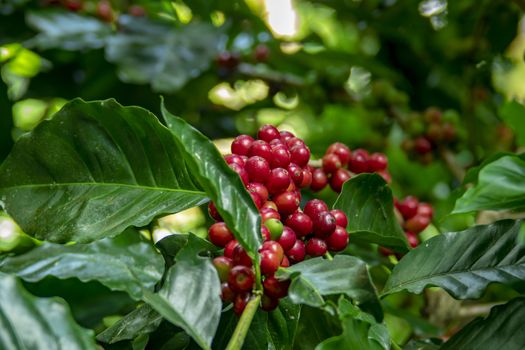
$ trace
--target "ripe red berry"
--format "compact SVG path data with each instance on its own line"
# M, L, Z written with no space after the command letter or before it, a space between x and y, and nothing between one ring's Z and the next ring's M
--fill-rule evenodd
M336 226L336 228L332 234L326 238L326 243L329 250L335 252L344 250L347 247L349 239L349 235L348 234L344 228L340 226Z
M79 11L83 9L83 4L81 0L67 0L64 2L64 6L69 10L74 12Z
M297 137L286 138L286 144L288 147L290 149L295 146L305 146L305 144L303 140Z
M282 298L286 296L288 291L288 288L290 284L290 280L280 281L273 276L269 276L263 281L264 293L269 296L275 298Z
M287 140L288 140L295 137L296 136L292 133L288 131L280 131L280 138L283 142L287 142Z
M247 185L249 182L249 178L248 174L244 168L239 165L235 163L231 163L233 164L229 164L229 167L237 173L240 177L244 185Z
M236 267L238 265L242 266L251 267L252 265L252 260L244 249L239 243L238 245L236 245L233 251L232 258L233 263Z
M430 218L426 216L421 215L417 215L406 221L404 226L407 230L417 234L424 230L430 223Z
M240 245L237 240L234 239L227 243L224 250L224 256L229 258L232 259L233 259L234 251L237 246Z
M290 263L286 255L283 258L283 259L280 266L283 267L289 267L290 265Z
M111 22L114 20L113 11L113 10L109 1L107 0L101 0L97 5L96 11L98 17L107 22Z
M231 302L233 301L235 297L235 293L233 291L229 286L227 282L221 284L221 299L225 302Z
M399 211L405 220L407 220L413 217L417 214L419 203L418 199L412 196L407 196L403 201L399 202L396 203L396 207Z
M291 263L297 263L303 261L306 253L305 248L304 242L298 239L294 244L292 248L287 251L286 254L288 257Z
M250 182L254 182L263 183L267 181L270 175L270 166L267 160L259 156L253 156L249 158L246 163L245 169L248 174Z
M280 220L281 218L280 214L275 209L267 207L264 207L260 209L260 211L262 222L263 223L270 219L275 219Z
M335 172L330 180L330 185L331 189L339 194L342 190L343 184L351 178L351 175L349 171L343 168L340 168Z
M294 163L290 163L287 168L289 174L291 179L296 186L301 186L301 185L303 181L303 169L296 164Z
M310 217L304 213L300 212L295 212L287 218L285 223L289 227L295 232L297 236L302 237L307 235L311 233L313 228L313 223Z
M264 242L260 250L259 251L261 252L266 251L270 251L276 254L280 263L284 255L284 251L282 247L278 242L270 240L271 241Z
M273 140L273 139L277 139L281 137L280 133L277 128L272 125L268 124L261 126L259 130L258 131L257 137L262 140L269 142Z
M260 254L261 256L261 260L260 264L261 272L263 275L268 276L272 275L276 272L279 267L282 260L283 259L279 259L278 255L274 252L269 250L263 250Z
M246 266L239 265L233 267L230 271L228 278L228 283L230 287L234 292L239 293L250 291L253 287L255 279L254 273L251 268Z
M266 227L267 227L270 233L271 240L276 241L281 237L284 228L282 222L278 219L273 218L268 220L264 223L265 228Z
M266 226L262 225L261 228L261 235L263 239L263 242L270 240L271 240L271 235L270 231Z
M322 212L324 212L328 211L328 207L326 203L323 201L319 199L313 199L309 201L308 201L305 206L303 210L303 212L309 216L312 220Z
M248 152L248 156L250 157L257 156L261 157L265 159L269 162L271 162L272 157L271 146L266 142L262 140L255 140L251 145Z
M219 247L225 247L227 243L234 239L232 232L228 228L224 222L217 222L210 226L208 233L210 241L215 245Z
M249 192L252 192L258 194L261 199L263 203L267 201L269 196L268 190L267 189L263 184L256 182L250 182L246 187Z
M231 145L231 152L234 154L247 156L250 148L254 140L251 136L247 135L238 135L234 140Z
M387 168L388 164L388 160L386 156L382 153L375 153L371 154L368 160L368 167L370 172L374 172L384 170Z
M272 156L270 164L272 168L287 168L290 163L291 156L290 153L285 145L278 145L276 146L272 146L271 148Z
M277 205L272 201L266 201L263 205L261 209L264 208L270 208L276 210L278 210Z
M284 251L287 251L293 247L297 238L296 234L295 233L292 229L287 226L283 226L283 231L280 238L279 237L278 243L280 244Z
M432 151L432 145L430 141L426 138L422 136L417 138L414 142L414 148L416 152L422 155L426 154Z
M348 165L348 169L354 173L358 174L361 173L366 172L368 169L368 158L367 153L363 152L363 151L358 149L353 152L350 158Z
M242 156L235 154L227 154L229 155L225 155L224 158L227 164L229 164L236 163L242 167L246 166L245 165L245 161Z
M145 10L142 6L138 5L131 5L128 9L128 13L132 16L137 17L141 17L146 15L146 11Z
M214 258L212 262L218 273L220 281L225 283L228 279L229 273L233 266L233 263L231 259L227 257L223 256L219 256L219 257Z
M350 150L347 146L342 143L337 142L329 146L325 154L334 154L338 156L343 166L347 164L348 164L351 155L351 151Z
M266 184L267 190L268 188L269 193L273 195L281 193L287 189L290 185L291 180L287 170L280 168L276 168L271 170L270 174L267 179Z
M337 169L341 168L342 164L341 160L340 159L336 154L330 153L331 154L326 154L322 159L322 168L325 173L330 174L334 173Z
M322 239L314 237L309 240L306 245L306 253L310 256L315 257L322 256L327 252L328 248L326 242Z
M310 151L307 146L300 145L296 145L290 148L291 159L291 162L295 163L300 166L303 167L307 165L310 158Z
M419 243L419 240L416 234L412 232L408 231L405 232L409 245L413 248L417 247Z
M261 309L268 312L271 311L275 310L279 304L279 300L277 298L273 298L267 295L263 295L261 298Z
M426 216L430 218L434 217L433 216L433 209L431 205L427 203L422 202L418 204L417 215Z
M254 203L258 210L259 209L262 207L263 202L262 200L258 194L254 192L249 192L250 196L251 196Z
M233 310L236 315L240 316L243 312L246 306L250 300L251 298L251 293L247 292L245 293L237 294L234 300L233 306Z
M274 201L277 206L279 212L286 216L291 214L297 210L299 206L300 202L300 198L296 192L284 192L274 197Z
M334 216L334 217L336 221L336 225L341 227L346 228L348 224L348 220L346 215L342 210L336 209L334 209L329 212Z
M240 57L238 53L225 51L225 52L220 53L216 60L218 65L223 68L229 69L230 70L235 68L240 62Z
M333 233L336 227L336 221L334 216L330 212L326 211L327 212L322 212L312 219L313 225L313 231L316 236L322 238L326 237Z
M312 181L312 174L311 170L305 167L304 169L303 167L303 179L299 187L303 188L308 187L311 185Z
M270 54L270 50L267 45L263 44L258 44L260 45L257 45L254 51L254 55L255 59L259 62L264 62L268 60Z
M388 184L390 184L392 180L390 173L386 170L382 170L377 172L377 174L381 176Z
M218 211L216 207L213 202L209 202L208 207L208 212L210 216L211 217L216 221L223 221L223 220Z
M312 179L310 187L312 191L316 192L321 190L327 186L328 182L328 178L325 172L321 168L317 168L313 171L312 175Z

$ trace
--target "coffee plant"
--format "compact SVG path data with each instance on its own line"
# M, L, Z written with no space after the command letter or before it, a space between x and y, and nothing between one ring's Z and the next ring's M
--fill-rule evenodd
M525 315L525 176L524 5L522 1L426 0L393 1L237 0L228 1L0 0L0 349L157 349L388 350L525 349L525 334L520 331Z

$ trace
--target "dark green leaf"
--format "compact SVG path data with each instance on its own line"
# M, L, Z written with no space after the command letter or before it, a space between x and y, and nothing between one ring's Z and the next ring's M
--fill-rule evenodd
M25 232L37 238L61 243L69 241L86 242L118 234L131 225L140 226L146 225L157 215L177 212L202 203L206 200L205 193L194 183L186 165L182 154L170 132L150 113L139 107L123 107L113 100L87 102L77 99L67 104L51 121L44 121L32 132L18 140L11 153L0 168L0 202Z
M341 335L325 340L316 347L316 350L360 349L375 350L390 350L390 336L385 325L377 323L372 316L363 312L347 300L341 298L339 305L339 316L342 322L343 332Z
M434 343L433 339L431 340L412 340L407 343L403 348L403 350L436 350L440 349L440 345L437 340Z
M100 48L104 46L107 38L111 33L111 26L91 16L83 16L70 11L50 10L29 12L25 18L28 25L41 32L27 42L28 47L36 47L43 50L59 48L66 50L80 50Z
M462 197L457 200L453 213L462 213L483 210L500 210L521 208L525 206L525 160L517 156L504 156L487 165L479 171L479 175L477 184L467 190Z
M107 343L114 343L120 341L133 339L139 336L145 335L155 331L162 321L163 317L148 304L144 304L125 316L110 327L97 335L97 340Z
M161 252L169 267L173 264L174 257L178 254L180 250L186 246L188 242L189 236L188 234L173 234L165 237L155 243L155 245ZM215 252L219 249L210 242L200 238L194 235L193 240L200 243L201 251L210 252Z
M275 276L281 279L291 278L292 282L290 286L288 295L291 301L297 304L304 304L319 307L323 306L325 302L322 296L327 295L344 294L352 298L361 303L370 302L377 299L375 288L371 282L369 273L366 264L359 259L351 256L343 255L336 255L333 260L326 260L321 257L310 259L287 268L280 268Z
M260 215L251 197L244 187L240 178L226 163L214 145L204 135L181 119L172 115L162 103L162 113L179 146L183 151L188 165L199 182L216 206L222 217L237 239L253 258L257 253L258 249L262 243L262 237L260 229Z
M77 244L65 246L51 243L46 243L22 255L7 258L0 262L0 271L16 275L25 280L31 282L39 281L48 276L54 276L61 279L71 278L75 277L84 282L96 280L112 290L125 291L135 299L141 299L144 289L151 289L161 279L164 267L163 259L155 250L150 243L141 240L139 232L129 230L115 238L110 238L87 244Z
M490 350L494 349L517 350L521 350L525 348L525 332L523 332L523 321L525 318L525 298L517 298L504 305L493 307L489 315L485 318L477 318L466 326L446 342L440 349L445 350L468 349Z
M207 23L197 23L196 21L178 28L168 23L155 22L145 17L137 17L122 15L119 19L119 31L108 39L108 44L106 48L106 58L117 65L119 77L125 82L134 83L150 83L154 91L171 92L178 90L188 81L198 76L207 69L218 54L219 37L222 33L219 29Z
M348 218L348 225L347 230L350 235L350 239L354 241L366 242L378 244L382 246L394 248L399 251L407 251L408 249L406 238L395 216L394 212L392 192L382 177L376 174L362 174L352 178L343 185L342 191L334 204L334 208L340 209L344 211Z
M525 106L517 101L510 101L503 104L499 110L499 114L504 121L512 128L515 133L517 137L517 143L522 146L525 146Z
M340 320L334 315L332 315L322 309L309 307L310 306L302 306L293 349L302 350L313 350L320 343L324 340L339 335L342 330Z
M516 243L522 221L503 220L493 224L476 226L461 232L453 232L439 235L421 244L405 256L395 267L384 288L383 295L394 293L405 289L413 293L421 293L426 286L437 286L443 288L456 298L463 299L480 297L489 284L495 282L504 283L520 290L524 288L525 270L525 247Z
M198 255L203 248L202 243L191 233L187 245L176 255L176 264L169 269L165 282L158 294L146 293L144 300L165 318L174 324L183 328L202 348L209 349L218 325L221 311L220 286L218 275L211 261L207 258L203 258Z
M33 349L77 349L81 350L90 349L97 349L93 336L92 331L84 329L77 325L71 315L67 304L60 299L36 298L25 291L15 277L0 273L0 348L6 350Z

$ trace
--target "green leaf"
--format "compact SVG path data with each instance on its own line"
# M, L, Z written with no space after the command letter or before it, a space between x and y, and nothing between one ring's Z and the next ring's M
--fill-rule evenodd
M440 345L438 344L438 340L431 339L429 340L415 340L411 339L403 348L403 350L436 350L440 349Z
M343 331L341 335L325 340L316 347L316 350L360 349L375 350L390 350L390 336L385 325L377 323L372 316L363 312L347 300L341 298L339 302L339 316L341 320Z
M342 191L334 204L334 208L340 209L344 211L348 218L348 225L347 230L352 241L374 243L382 246L394 248L399 251L403 252L408 250L408 244L405 236L395 216L394 212L392 192L382 177L376 174L361 174L352 178L343 185Z
M87 244L77 244L65 246L51 243L46 243L22 255L7 258L0 262L0 271L16 275L26 281L33 282L39 281L48 276L54 276L61 279L71 278L75 277L84 282L95 280L113 290L126 292L135 299L141 299L144 290L153 289L154 285L161 279L164 268L164 263L162 258L149 243L141 240L139 232L129 230L115 238L110 238Z
M517 101L510 101L502 105L499 110L499 114L504 121L511 127L516 134L517 138L517 143L523 147L525 144L525 106Z
M446 342L440 349L444 350L467 349L493 349L520 350L525 348L525 332L523 332L523 321L525 318L525 298L520 297L512 300L504 305L496 306L492 308L490 314L485 318L478 318L471 322Z
M87 242L118 234L131 225L140 227L149 224L155 216L165 213L174 213L206 202L205 194L193 181L182 154L170 132L149 111L136 107L123 107L113 100L90 102L75 99L63 107L51 120L42 122L30 133L20 138L0 168L0 203L26 233L39 239L62 243L70 241Z
M457 200L453 213L463 213L482 210L505 210L521 208L525 206L525 160L517 156L504 156L487 165L479 171L479 176L477 184L467 190L462 197Z
M0 348L6 350L31 349L77 349L81 350L90 349L97 349L93 336L92 331L82 328L75 323L67 305L62 299L54 298L36 298L25 291L15 277L0 272Z
M109 62L115 63L118 67L119 78L125 82L142 84L150 83L154 91L165 92L173 92L178 90L190 80L198 76L205 70L209 68L210 64L219 54L219 49L221 30L208 23L200 23L193 21L186 25L175 28L171 23L155 22L145 17L135 17L122 14L119 18L119 31L109 38L106 47L106 57Z
M524 290L525 270L525 247L516 243L522 221L503 220L493 224L476 226L461 232L452 232L439 235L421 244L406 255L394 268L391 275L386 284L382 296L401 291L405 289L413 293L421 293L426 286L437 286L444 289L456 298L461 299L479 298L490 283L499 282L513 287L520 290Z
M180 250L184 248L188 243L189 238L189 234L173 234L165 237L155 243L155 246L159 249L163 256L168 266L173 265L175 256L176 257ZM211 255L212 252L216 252L220 249L210 242L199 237L194 235L192 238L194 242L198 242L201 251L209 253Z
M202 348L209 349L214 335L218 326L221 312L220 283L217 273L209 258L203 258L198 255L203 249L203 245L191 233L187 245L177 254L175 265L168 270L166 280L158 294L146 292L144 300L149 304L166 319L185 330Z
M161 315L148 304L143 304L122 318L110 327L97 335L97 340L106 343L113 343L124 340L129 340L140 336L149 334L157 329L163 319Z
M29 47L36 47L43 50L57 48L71 51L100 48L104 46L107 38L111 33L111 26L91 16L85 16L74 13L70 11L58 10L47 10L43 11L32 11L27 13L26 21L29 26L40 32L26 43Z
M162 103L161 109L163 115L179 146L182 150L187 163L192 172L213 202L227 225L241 244L253 258L257 256L257 252L262 243L262 237L260 229L260 215L251 197L245 188L240 178L226 163L212 142L197 130L186 123L183 119L173 116Z
M313 308L305 305L301 307L301 312L294 343L293 349L302 350L310 350L314 349L316 345L327 339L338 335L342 332L341 323L338 317L330 314L325 310L317 308Z
M331 260L326 260L321 257L310 259L289 267L279 269L276 275L279 279L292 279L288 294L291 301L297 304L304 304L316 307L322 307L325 303L323 296L327 295L344 294L352 298L361 303L373 302L377 298L375 289L371 281L368 269L365 263L361 260L355 257L344 255L337 255Z

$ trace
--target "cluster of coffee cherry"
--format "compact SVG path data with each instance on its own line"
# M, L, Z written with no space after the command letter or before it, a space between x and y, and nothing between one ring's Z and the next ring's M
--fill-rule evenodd
M345 249L349 239L346 229L348 223L346 215L341 210L330 210L324 201L317 199L309 200L301 211L300 206L301 196L300 189L309 187L312 182L312 174L308 165L310 158L310 151L303 141L287 131L280 131L270 125L260 127L256 140L247 135L241 135L235 138L231 145L232 153L224 157L229 166L237 173L248 190L261 216L261 232L264 242L259 251L264 293L261 303L262 310L270 311L278 307L279 299L287 295L289 281L280 281L273 276L280 266L286 267L304 260L306 256L316 257L325 255L328 251L337 252ZM208 208L210 216L216 221L208 230L209 240L215 245L224 249L223 255L215 258L213 262L218 271L222 286L222 299L226 302L233 302L234 313L241 314L250 298L255 281L252 261L245 250L235 239L232 233L223 221L214 204L210 203Z
M315 192L322 190L329 184L333 191L340 193L342 189L343 184L355 174L376 172L384 178L387 182L391 183L391 177L387 169L388 163L387 157L381 153L375 153L369 154L365 149L357 149L352 151L345 145L341 143L334 143L328 147L325 154L322 159L322 166L317 168L311 167L312 177L312 182L309 188Z
M43 6L61 6L72 12L79 12L81 11L94 14L102 20L106 22L111 22L115 21L118 11L112 7L111 1L107 0L92 1L80 0L42 0L41 2ZM127 13L133 16L140 17L147 15L144 7L137 5L130 5L127 9Z
M432 107L428 107L422 114L414 113L409 123L409 130L410 137L405 139L402 144L402 148L407 152L410 157L416 159L424 164L429 164L434 160L436 152L442 147L451 147L458 141L459 137L455 123L455 114L449 113L444 115L440 109Z

